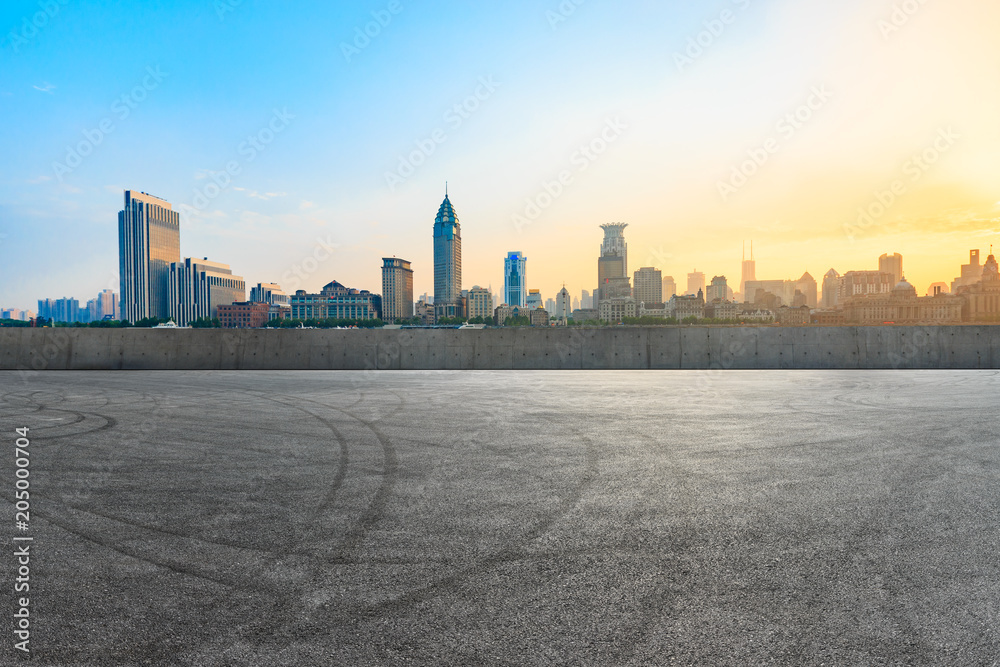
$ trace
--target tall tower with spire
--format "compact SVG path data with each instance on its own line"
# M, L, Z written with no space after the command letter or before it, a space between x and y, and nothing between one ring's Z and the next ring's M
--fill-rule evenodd
M436 320L445 317L464 317L464 311L461 292L462 288L461 240L459 220L452 204L449 199L446 186L446 193L435 220L433 235L434 245L434 311Z

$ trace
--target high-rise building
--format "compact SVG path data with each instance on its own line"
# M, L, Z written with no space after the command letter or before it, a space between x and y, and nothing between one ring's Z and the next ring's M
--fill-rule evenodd
M97 319L107 319L120 320L120 301L119 296L114 290L106 289L98 294L97 299Z
M818 286L816 280L806 271L799 280L795 282L795 289L801 292L804 297L804 304L810 308L818 308Z
M715 300L724 301L728 301L729 291L726 276L714 276L705 293L705 299L706 303L710 303Z
M833 308L837 306L839 302L840 274L832 268L824 276L822 288L822 299L821 304L823 308Z
M545 300L544 307L547 312L551 313L555 313L556 309L556 304L555 299L547 298Z
M636 304L643 304L648 308L661 308L663 303L662 280L661 270L651 267L643 267L634 273L633 290L633 297Z
M593 309L593 302L592 297L590 292L586 290L582 290L581 293L580 304L580 308L585 309Z
M755 268L755 262L753 258L753 249L751 240L751 256L749 260L746 259L745 246L744 241L744 252L742 262L740 289L741 298L745 301L749 301L746 292L746 281L756 281Z
M508 253L504 261L504 302L511 306L525 306L527 297L526 278L526 257L519 251Z
M168 315L178 326L187 326L196 319L218 317L218 305L229 305L247 300L244 277L234 275L228 265L203 259L186 258L183 262L172 262L168 267L169 302Z
M970 250L970 260L969 264L961 265L961 274L951 284L951 293L956 293L959 287L974 284L980 280L982 275L983 267L980 263L979 249L974 250Z
M269 283L258 283L256 287L251 288L249 301L252 303L265 303L270 305L285 306L289 306L290 302L290 296L283 292L279 284Z
M38 301L38 316L58 322L73 322L82 321L81 314L81 310L77 298L63 298L57 299L44 299Z
M624 237L624 229L629 225L625 223L609 223L600 225L604 232L598 264L598 286L594 293L594 308L598 308L601 300L609 297L606 291L611 281L620 278L628 279L627 266L627 244Z
M413 272L409 261L393 257L391 258L383 258L382 275L382 299L383 319L387 322L393 322L397 320L408 320L413 318Z
M688 274L687 283L687 295L693 295L701 291L703 292L706 284L705 279L705 275L703 272L699 272L696 270Z
M672 276L664 276L662 279L662 290L661 292L664 302L670 301L668 300L677 293L677 287L676 282Z
M543 305L542 297L539 290L535 289L530 289L528 293L525 306L530 309L534 309L541 308Z
M494 312L493 298L489 289L483 288L477 285L468 291L468 315L469 319L480 318L487 320L492 319Z
M459 220L447 193L440 207L435 220L433 235L434 243L434 296L433 301L435 318L447 318L464 317L461 294L462 286L461 230Z
M167 201L144 193L125 190L124 195L124 208L118 215L120 259L121 317L133 323L147 317L167 318L170 314L169 280L171 263L180 262L179 225L179 215Z
M903 277L903 258L898 252L891 255L884 254L879 257L878 263L879 271L893 275L893 283L894 285L902 281Z

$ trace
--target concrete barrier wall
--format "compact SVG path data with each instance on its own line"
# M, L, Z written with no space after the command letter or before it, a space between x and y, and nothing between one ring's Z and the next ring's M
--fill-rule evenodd
M993 369L1000 367L1000 326L976 325L940 327L702 327L514 328L471 330L292 330L0 328L0 370L246 370L567 369L845 369L938 368Z

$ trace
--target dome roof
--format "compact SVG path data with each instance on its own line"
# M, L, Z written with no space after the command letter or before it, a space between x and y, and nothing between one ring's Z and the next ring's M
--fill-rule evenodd
M892 290L893 293L906 293L915 295L916 291L915 287L903 278Z

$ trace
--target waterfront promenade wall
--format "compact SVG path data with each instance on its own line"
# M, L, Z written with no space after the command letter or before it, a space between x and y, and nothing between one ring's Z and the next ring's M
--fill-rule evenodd
M0 370L261 370L634 369L994 369L1000 367L1000 326L969 325L933 327L886 326L792 327L721 327L699 326L659 327L434 329L328 330L295 330L0 328Z

